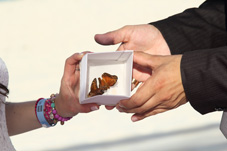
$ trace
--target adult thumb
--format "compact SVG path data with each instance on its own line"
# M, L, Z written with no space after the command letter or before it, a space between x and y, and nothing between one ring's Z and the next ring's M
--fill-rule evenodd
M134 51L133 62L135 64L138 66L144 67L145 68L149 68L153 70L159 66L161 62L161 58L160 57L145 53L144 52Z
M95 37L94 36L96 42L102 45L114 45L119 43L124 42L124 34L126 33L124 33L122 28L119 29L114 31L108 32L104 34L96 34Z

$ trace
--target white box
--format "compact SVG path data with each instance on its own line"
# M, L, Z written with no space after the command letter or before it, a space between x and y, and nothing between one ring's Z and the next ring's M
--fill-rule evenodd
M106 52L96 53L87 53L82 59L80 65L80 96L79 100L81 104L92 103L96 103L100 105L106 105L113 106L117 104L120 100L129 98L131 95L131 85L132 77L133 55L133 51L131 50L127 50L125 51ZM87 96L90 91L91 84L94 78L97 78L97 85L99 85L98 81L98 77L101 77L104 72L108 73L112 75L116 75L118 78L117 83L109 89L102 95L98 95L91 97Z

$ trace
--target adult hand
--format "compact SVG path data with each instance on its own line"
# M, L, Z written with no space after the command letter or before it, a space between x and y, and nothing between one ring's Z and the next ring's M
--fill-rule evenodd
M68 58L65 63L65 67L63 76L61 82L60 92L56 99L55 104L56 102L56 109L59 115L63 116L64 117L70 117L74 116L80 112L86 113L94 110L98 110L99 106L98 105L93 103L91 104L84 104L82 106L79 102L79 95L80 81L80 77L79 64L84 54L85 53L75 53L75 54Z
M143 51L150 54L157 55L169 55L171 54L168 46L160 31L154 26L149 24L144 24L142 25L128 25L121 28L117 30L105 33L106 34L96 34L95 37L95 41L100 44L103 45L113 45L121 43L118 49L116 50L126 50Z
M128 50L141 51L145 52L149 54L158 55L171 55L170 50L166 42L161 33L155 26L148 24L145 24L141 25L131 25L125 26L117 30L105 33L106 34L96 34L95 37L95 41L100 44L103 45L113 45L121 43L118 49L116 50ZM139 77L145 80L149 77L149 74L140 72L139 70L133 69L134 76L137 81L137 77ZM113 106L106 106L105 105L106 109L110 110L114 108ZM132 84L132 90L136 87Z
M141 52L134 52L134 57L133 62L139 67L140 67L152 70L152 75L148 79L144 81L140 81L144 83L138 89L135 94L131 96L131 98L125 100L121 100L116 107L121 112L132 113L136 113L131 117L132 121L136 121L141 120L149 116L164 112L178 107L183 104L187 102L185 95L184 89L182 83L180 69L180 64L182 55L163 56L155 56L151 55Z

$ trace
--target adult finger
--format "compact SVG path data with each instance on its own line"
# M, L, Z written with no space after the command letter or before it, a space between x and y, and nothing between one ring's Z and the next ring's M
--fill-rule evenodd
M152 89L153 82L152 80L152 76L146 81L145 81L141 87L137 89L136 93L132 95L129 99L123 100L120 101L117 106L119 109L119 107L127 110L139 107L143 105L145 103L152 97L156 94L155 93Z
M111 110L115 108L115 106L106 106L104 107L108 110Z
M132 113L142 114L148 111L148 110L155 109L155 106L151 108L150 106L149 108L148 102L150 101L148 101L146 102L140 106L134 108L128 109L127 109L123 107L117 106L116 108L120 111L118 112Z
M125 37L127 30L126 31L124 26L123 28L121 28L117 30L105 33L106 34L96 34L95 37L94 36L96 42L102 45L114 45L120 43L125 42Z
M68 76L68 77L74 74L76 70L77 71L80 71L80 66L79 64L81 60L86 53L93 53L89 51L83 51L85 52L77 53L73 54L73 55L66 59L65 63L64 74L63 76Z
M77 69L78 67L79 69L79 63L82 58L84 54L85 53L76 53L74 54L68 58L66 59L65 63L65 67L64 71L65 70L64 74L65 76L74 74Z
M162 60L163 56L156 56L152 55L139 51L134 51L133 59L133 63L144 68L148 68L152 69L152 70L156 68L161 64L162 64Z
M98 105L94 103L90 103L88 104L84 104L80 105L79 110L80 113L86 113L97 110L99 109L99 105Z
M136 65L138 64L133 64L132 76L134 80L135 79L140 82L143 82L147 80L152 74L152 69L150 68L144 68L140 66Z
M134 122L139 121L147 117L152 116L157 114L162 113L168 110L166 109L154 109L156 110L152 110L147 112L143 114L134 114L131 118L132 121Z
M118 111L129 113L134 113L141 114L145 113L150 110L161 109L171 109L175 107L176 106L175 104L171 104L171 105L165 102L165 100L167 100L169 96L167 95L163 95L163 93L161 92L159 91L164 91L162 90L158 91L160 92L159 94L158 92L143 104L140 106L133 108L129 109L121 108L118 107L116 108L120 110ZM165 92L164 94L166 94Z

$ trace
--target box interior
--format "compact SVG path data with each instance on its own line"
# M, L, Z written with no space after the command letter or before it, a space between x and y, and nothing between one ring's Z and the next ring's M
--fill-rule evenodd
M118 51L120 52L108 53L90 53L85 55L81 63L81 64L85 65L81 68L81 81L83 81L82 85L80 88L85 91L81 92L82 98L80 95L80 100L82 99L84 100L94 98L100 97L104 97L104 95L107 100L107 96L115 97L114 96L130 97L131 92L132 64L132 58L133 56L131 51L130 50L131 53L126 53L122 51ZM99 85L98 78L99 77L101 78L102 74L105 73L105 72L118 77L117 83L109 89L102 95L96 96L89 98L87 96L90 91L91 84L94 78L98 79L97 80L97 85Z

